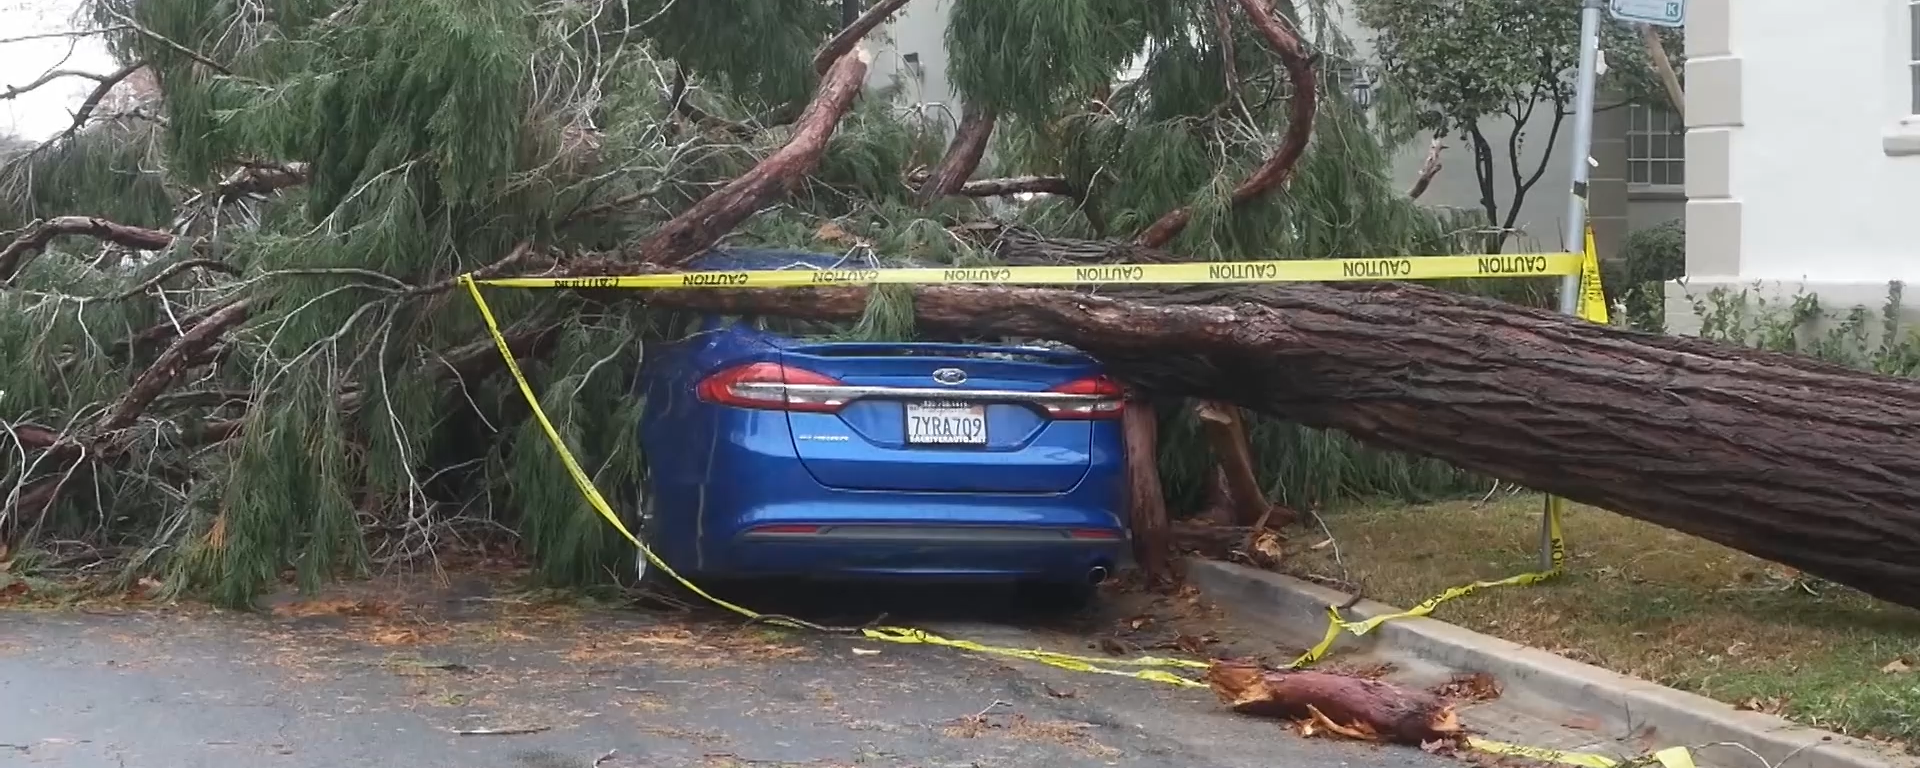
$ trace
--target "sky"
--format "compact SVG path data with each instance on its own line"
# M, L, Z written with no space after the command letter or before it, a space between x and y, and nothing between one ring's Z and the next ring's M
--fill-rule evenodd
M7 41L30 35L74 29L73 19L81 0L0 0L0 96L10 87L28 85L50 69L69 69L105 75L117 68L99 38L52 38L11 42ZM43 139L65 129L71 121L69 116L96 84L83 78L62 78L16 98L0 102L0 133L9 133L28 139Z

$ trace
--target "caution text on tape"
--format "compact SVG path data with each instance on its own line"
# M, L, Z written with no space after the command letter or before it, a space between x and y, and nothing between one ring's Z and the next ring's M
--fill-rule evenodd
M472 282L490 286L529 289L656 289L778 288L892 284L1077 285L1132 284L1244 284L1294 282L1334 282L1571 276L1582 274L1583 254L1571 253L1522 254L1291 260L1161 264L1110 264L1083 266L997 266L987 267L704 271L618 276L570 277L516 277L476 279Z

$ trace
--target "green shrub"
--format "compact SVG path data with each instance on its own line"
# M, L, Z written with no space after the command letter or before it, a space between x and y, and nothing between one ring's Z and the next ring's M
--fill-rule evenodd
M1602 279L1610 306L1624 306L1627 324L1634 329L1652 332L1663 332L1665 328L1665 283L1685 276L1685 228L1683 219L1676 219L1630 233L1623 244L1620 258L1603 263Z

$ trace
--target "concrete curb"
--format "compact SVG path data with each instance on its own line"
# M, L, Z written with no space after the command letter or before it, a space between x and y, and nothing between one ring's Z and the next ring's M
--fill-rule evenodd
M1870 742L1794 724L1780 717L1737 710L1725 703L1668 688L1425 617L1387 621L1363 638L1345 634L1333 644L1333 656L1366 652L1392 659L1409 659L1463 672L1486 672L1501 680L1508 689L1597 716L1653 726L1665 746L1734 742L1747 746L1777 768L1813 768L1920 768L1920 759L1892 753ZM1241 620L1303 647L1313 646L1325 635L1327 606L1345 604L1351 596L1294 578L1222 562L1189 559L1186 575L1208 600ZM1364 619L1400 611L1378 602L1362 600L1345 613L1351 619ZM1751 756L1716 755L1718 764L1752 765Z

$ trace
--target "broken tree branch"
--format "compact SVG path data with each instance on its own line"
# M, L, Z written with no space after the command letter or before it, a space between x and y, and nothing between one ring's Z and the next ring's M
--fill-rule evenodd
M1236 0L1264 39L1279 57L1292 85L1292 94L1289 101L1289 122L1280 147L1267 160L1232 191L1230 199L1234 206L1242 205L1286 183L1304 152L1310 137L1317 108L1317 78L1311 56L1295 30L1277 15L1267 0ZM1193 219L1192 207L1185 206L1166 213L1135 239L1137 244L1152 248L1163 247L1181 233Z
M797 121L791 140L745 173L670 220L639 246L643 261L663 265L678 265L704 252L766 203L796 184L816 166L838 124L862 89L871 55L862 47L858 47L835 63L823 79L815 96Z
M997 119L996 110L969 100L963 107L963 115L954 137L942 159L922 183L915 199L923 207L940 197L959 193L982 161Z
M1436 136L1431 142L1426 156L1414 181L1407 192L1409 199L1417 199L1423 195L1442 168L1441 155L1445 148L1443 141L1444 136Z
M1649 24L1641 24L1641 30L1644 44L1654 69L1662 83L1674 114L1684 120L1685 112L1685 93L1676 71L1668 55L1659 29Z
M166 249L173 244L174 236L168 232L124 225L97 217L75 216L64 216L31 224L4 248L0 248L0 286L10 282L27 260L41 252L57 237L71 235L92 237L136 250L155 251Z
M1257 479L1240 408L1233 404L1209 401L1201 403L1194 410L1201 423L1226 482L1229 501L1234 511L1234 523L1245 526L1260 526L1268 522L1280 527L1292 523L1290 510L1283 509L1280 520L1270 520L1276 507L1268 503Z
M1219 698L1239 713L1260 717L1313 722L1346 737L1414 746L1433 742L1452 743L1467 736L1452 706L1433 694L1383 681L1317 671L1267 671L1249 663L1213 662L1205 676Z
M906 5L909 0L879 0L829 41L817 52L813 60L814 71L818 74L825 75L834 63L856 47L861 40Z
M1001 197L1028 194L1041 194L1070 196L1076 193L1065 177L1049 176L1017 176L1012 177L985 179L966 182L957 189L941 193L966 197ZM909 175L909 182L924 183L930 179L930 175L923 173Z
M0 92L0 100L11 100L16 99L20 96L64 78L79 78L91 80L97 84L105 80L108 76L94 73L75 70L61 69L53 69L45 72L40 77L25 85L7 87L4 92Z

